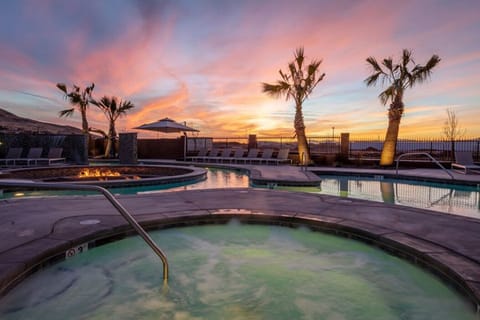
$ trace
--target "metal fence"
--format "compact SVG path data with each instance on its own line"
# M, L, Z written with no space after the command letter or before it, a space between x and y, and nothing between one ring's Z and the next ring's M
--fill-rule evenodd
M412 152L426 152L430 154L438 160L445 161L451 161L454 159L454 155L452 151L466 151L471 152L475 161L480 161L480 138L460 139L452 141L446 139L430 138L419 138L417 139L399 139L397 142L397 150L396 157L402 154ZM374 139L365 139L350 139L350 158L362 158L379 159L383 144L383 140Z
M247 149L249 145L249 137L215 137L211 138L197 137L188 137L188 151L197 151L203 148L243 148ZM284 148L289 148L291 152L298 152L297 140L296 137L275 136L273 137L256 137L255 143L253 147L264 149L269 148L277 150ZM318 153L335 154L340 152L340 136L331 137L333 136L313 136L308 138L309 147L312 153Z
M467 151L472 153L475 161L480 161L480 138L459 139L453 142L446 139L436 138L417 138L415 139L399 139L397 142L397 152L396 157L402 154L412 152L426 152L430 154L439 161L453 161L452 143L455 151ZM203 148L209 149L213 148L249 148L249 139L248 137L222 137L204 138L188 137L188 151L197 151ZM349 146L349 159L368 159L379 160L384 141L377 138L359 138L350 137ZM340 136L310 136L308 139L310 151L314 155L339 154L341 149L341 141ZM296 137L275 136L265 137L256 137L254 145L250 145L250 147L261 148L261 149L270 148L277 150L284 148L289 148L292 153L296 153L298 149ZM423 157L419 160L426 160Z

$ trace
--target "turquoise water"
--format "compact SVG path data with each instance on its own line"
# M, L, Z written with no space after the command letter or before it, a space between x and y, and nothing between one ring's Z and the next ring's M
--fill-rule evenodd
M241 171L228 170L212 168L207 168L207 178L200 181L186 182L166 184L141 186L124 188L109 188L110 191L115 194L136 194L153 193L171 191L190 190L216 188L240 188L249 186L249 180L248 176L245 172ZM56 196L91 194L96 194L90 192L68 191L50 191L46 190L6 192L0 193L0 199L5 198L35 197Z
M321 187L275 187L275 189L294 191L298 191L331 195L349 198L354 198L401 205L432 210L435 211L471 217L480 219L480 190L476 187L435 183L415 181L387 179L379 176L371 178L367 177L320 175L321 180Z
M5 320L16 319L196 319L329 319L383 320L398 319L476 319L473 308L453 290L431 274L400 259L358 241L310 231L304 228L296 229L274 226L244 225L234 222L226 225L199 226L162 230L150 234L167 254L170 262L170 277L168 290L163 287L161 262L138 237L129 238L90 250L35 274L19 285L0 301L0 318Z
M432 210L447 213L472 217L480 219L480 190L475 187L413 181L385 179L381 177L374 178L364 177L323 175L320 187L293 187L269 186L277 189L324 194L376 201ZM214 188L249 188L249 179L247 174L241 171L207 168L207 179L200 181L171 184L109 189L115 194L137 194ZM57 196L68 195L89 194L76 191L41 191L8 192L0 193L0 198Z

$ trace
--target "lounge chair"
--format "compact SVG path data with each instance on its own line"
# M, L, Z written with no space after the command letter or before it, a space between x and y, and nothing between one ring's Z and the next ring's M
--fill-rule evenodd
M43 153L43 148L30 148L29 150L26 158L21 158L16 161L17 162L21 165L25 165L28 166L32 165L36 165L38 160L41 159L42 151Z
M42 161L40 162L46 161L47 164L50 165L54 163L65 163L65 159L63 156L62 158L63 148L50 148L49 152L46 159L40 159L36 162L38 163L38 161Z
M458 171L459 172L463 174L466 174L471 172L476 173L480 173L480 166L474 164L473 157L471 152L460 151L456 151L458 152L455 152L455 162L451 164L452 170Z
M204 157L204 159L202 159L206 162L210 162L208 161L213 160L219 159L218 158L220 151L219 149L213 149L209 152L208 156Z
M253 161L257 161L258 159L259 149L250 149L247 155L247 157L239 159L242 161L246 164L249 160L250 164Z
M268 161L273 159L273 149L264 149L261 156L258 160L261 165L264 161L266 165L267 163L268 165Z
M222 149L219 155L215 160L217 163L217 161L220 162L228 161L230 158L231 152L232 154L232 149L230 148L224 148L226 149Z
M291 163L292 161L292 160L288 158L289 154L289 149L287 148L283 148L285 149L280 149L278 153L276 158L269 159L268 162L271 162L277 165L281 163Z
M238 162L243 160L244 159L245 149L241 149L241 148L239 149L235 149L235 150L232 157L228 158L228 159L230 163L234 162Z
M208 149L204 148L205 149L200 149L197 155L189 158L192 161L199 161L203 162L205 159L209 151Z
M16 161L20 159L23 149L24 148L12 147L14 148L9 148L9 149L6 156L2 159L0 159L0 164L4 166L8 166L10 162L11 165L16 165Z

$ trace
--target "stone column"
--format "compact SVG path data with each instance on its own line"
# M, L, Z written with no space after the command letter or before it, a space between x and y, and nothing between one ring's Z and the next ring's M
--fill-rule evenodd
M119 133L119 160L120 164L137 164L138 157L137 146L137 133Z
M73 145L75 146L72 151L74 151L73 157L76 164L83 165L88 165L89 163L88 154L89 148L88 143L89 139L88 134L84 134L80 135L75 135L75 136L78 140L78 144L74 143ZM79 148L75 147L78 146Z
M341 146L340 151L341 155L347 159L348 159L349 155L350 146L349 143L349 133L341 133Z
M252 134L251 133L248 137L248 150L257 148L257 139L256 135Z

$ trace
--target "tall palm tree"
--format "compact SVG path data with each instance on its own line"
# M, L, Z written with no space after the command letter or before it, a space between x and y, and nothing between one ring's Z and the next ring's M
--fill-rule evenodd
M114 157L115 153L115 141L117 133L116 134L115 124L116 120L121 116L126 114L127 111L135 107L134 104L129 101L119 101L117 97L112 96L112 97L104 96L98 101L92 99L90 102L94 105L101 109L107 118L109 122L109 129L107 137L107 145L105 151L105 157Z
M319 69L322 60L312 60L309 65L304 65L305 56L303 47L299 47L294 54L294 61L288 63L288 72L279 71L281 79L274 84L262 83L262 91L273 97L277 98L285 96L286 100L293 99L295 103L295 114L294 123L295 133L297 138L298 150L301 164L309 164L311 159L305 132L305 127L302 108L303 103L309 96L318 83L325 77L325 73L320 74Z
M82 122L82 130L84 134L89 134L89 128L87 119L87 115L86 115L90 100L92 99L92 93L95 85L93 83L89 86L83 89L75 85L72 86L72 90L68 91L67 86L63 83L57 83L56 87L61 90L64 94L66 99L70 102L73 108L63 110L58 113L60 117L68 116L72 116L75 110L75 107L77 107L81 114Z
M433 55L424 66L416 64L412 57L412 50L403 49L401 61L394 64L393 59L390 57L383 60L380 65L374 57L370 56L366 60L372 71L372 75L364 80L367 86L375 86L380 79L383 86L387 82L388 86L384 91L380 93L379 98L382 104L385 105L390 101L390 106L388 110L388 115L389 121L386 135L381 155L380 165L385 166L393 164L395 155L400 123L404 110L403 96L406 89L412 87L418 83L422 83L430 77L432 70L441 60L438 55Z

